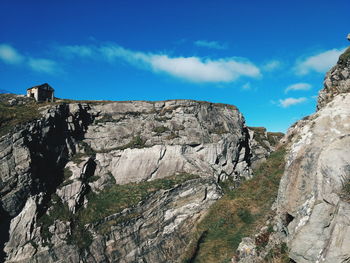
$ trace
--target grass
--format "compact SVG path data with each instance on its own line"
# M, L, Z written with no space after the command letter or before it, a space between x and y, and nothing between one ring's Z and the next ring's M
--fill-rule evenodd
M83 161L86 156L87 158L87 154L80 152L76 153L75 153L71 159L71 161L78 165Z
M284 162L285 150L282 148L271 154L267 161L254 171L255 175L253 179L243 182L239 188L230 191L233 182L226 181L222 185L225 194L222 198L212 205L207 214L199 224L193 234L193 238L189 245L182 262L202 263L221 262L229 262L243 237L249 236L253 234L257 228L263 225L267 216L270 212L270 208L277 195L279 182L284 170ZM198 241L205 232L205 238L200 240L200 245Z
M345 61L350 59L350 47L348 47L344 53L340 56L340 60Z
M154 132L158 135L160 135L165 132L170 130L169 129L169 128L165 126L158 126L153 128L153 132Z
M51 232L49 231L49 227L54 224L54 220L69 221L71 218L71 214L68 208L67 204L63 204L61 200L56 194L52 194L51 199L48 205L49 205L50 208L46 213L39 217L38 222L38 223L41 227L41 235L44 241L44 245L49 245L50 247L50 240L52 236Z
M64 180L66 180L70 178L73 174L73 172L67 167L65 167L64 170Z
M341 197L343 201L350 202L350 180L347 180L344 184L342 190L340 194L340 198Z
M349 180L346 184L345 182L343 189L344 193L350 196L350 182Z
M115 122L117 121L113 118L111 114L104 114L100 119L96 120L95 119L95 124L110 122Z
M113 185L97 194L91 193L87 196L89 201L87 207L78 212L78 216L83 223L86 224L94 223L108 216L122 211L123 209L131 207L144 200L151 194L161 189L168 189L172 188L176 185L184 182L188 180L198 178L198 176L189 174L180 174L171 177L137 183L133 183L122 185Z
M52 235L49 230L49 227L54 224L55 220L59 220L65 222L70 222L71 226L71 232L66 241L69 244L75 245L80 251L87 249L92 241L92 235L89 230L89 224L93 224L110 215L120 212L124 209L133 207L141 201L146 199L153 193L162 189L168 189L172 188L176 185L192 179L198 178L199 176L185 173L172 176L167 178L138 183L132 183L124 185L112 185L98 194L90 192L87 196L89 202L86 208L82 207L74 214L69 211L67 204L62 203L61 199L55 194L51 194L51 199L48 205L49 209L42 215L38 219L38 223L41 227L41 234L44 241L44 245L53 246L50 242ZM112 225L120 223L129 220L138 216L138 213L132 213L109 221L97 226L96 230L102 233L107 233Z
M282 243L282 244L270 250L264 259L264 262L271 263L289 263L291 262L289 257L288 254L288 248L286 244L287 243Z
M10 94L0 94L0 136L2 136L9 132L17 125L25 123L32 120L40 118L39 108L48 104L47 102L38 103L33 100L22 98L18 98L14 95ZM11 99L19 100L25 102L25 104L11 106L6 102Z

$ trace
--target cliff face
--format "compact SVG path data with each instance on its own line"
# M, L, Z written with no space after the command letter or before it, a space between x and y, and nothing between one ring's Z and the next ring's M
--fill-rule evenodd
M324 87L319 93L318 100L317 109L320 109L325 106L328 102L332 101L335 96L342 93L350 93L350 47L340 57L336 66L333 67L326 75L324 83Z
M320 262L349 262L350 257L350 156L350 59L349 48L340 58L337 65L327 73L324 83L324 89L320 91L318 102L318 111L298 122L290 128L284 140L288 150L284 174L281 180L277 199L272 209L275 213L275 217L272 231L267 235L268 239L265 243L263 248L257 249L257 242L248 238L241 243L239 250L241 257L240 262L263 262L267 257L271 259L281 256L278 247L286 245L283 253L293 262L303 263ZM262 229L255 239L266 232Z
M9 262L153 262L176 261L186 247L191 231L213 202L223 196L219 183L223 180L231 180L238 183L243 178L252 177L251 167L262 158L266 158L274 147L267 142L276 140L281 135L256 134L245 127L244 119L234 106L201 102L180 100L159 102L98 102L81 104L75 103L54 105L42 110L42 117L17 127L0 138L0 217L1 244L4 251L2 258ZM259 146L261 141L265 141L264 145Z
M287 243L290 249L290 257L297 262L347 262L350 258L350 205L349 200L350 158L350 61L349 48L340 58L336 66L327 73L324 83L324 89L320 91L318 102L318 112L300 121L288 131L287 137L291 144L284 176L281 181L277 202L280 215L288 219L286 223L287 231Z

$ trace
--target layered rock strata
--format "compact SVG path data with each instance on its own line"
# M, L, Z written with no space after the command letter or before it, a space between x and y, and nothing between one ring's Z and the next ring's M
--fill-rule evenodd
M43 109L41 118L17 127L11 132L0 138L0 201L2 244L4 251L2 258L7 262L171 262L177 259L185 247L193 228L213 202L222 196L219 184L221 180L232 180L237 183L252 176L251 166L261 158L261 150L244 123L244 118L234 106L184 100L153 102L102 102L61 104ZM118 193L124 189L138 189L140 196L131 196L130 205L117 208L111 203L109 209L97 214L99 196ZM265 146L264 157L270 153Z

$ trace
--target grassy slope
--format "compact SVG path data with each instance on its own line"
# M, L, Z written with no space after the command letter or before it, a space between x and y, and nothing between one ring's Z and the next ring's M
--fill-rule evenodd
M0 94L0 137L8 132L15 126L32 120L40 117L39 113L38 108L44 106L46 103L37 103L33 100L34 101L26 101L26 103L22 105L11 106L6 102L16 96L9 94Z
M210 209L208 213L198 226L194 233L193 242L191 242L182 262L209 263L229 262L243 237L252 235L258 227L263 225L270 210L271 206L277 195L279 182L284 170L284 162L285 150L281 148L272 154L265 163L260 166L255 172L255 177L249 181L245 181L240 187L234 190L230 190L230 183L226 183L223 187L225 191L224 197L215 203Z

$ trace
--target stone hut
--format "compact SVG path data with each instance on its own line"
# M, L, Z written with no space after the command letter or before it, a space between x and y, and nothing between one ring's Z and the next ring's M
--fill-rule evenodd
M49 84L45 83L44 84L32 87L27 89L27 97L31 97L35 98L36 101L53 101L54 99L54 90Z

